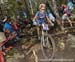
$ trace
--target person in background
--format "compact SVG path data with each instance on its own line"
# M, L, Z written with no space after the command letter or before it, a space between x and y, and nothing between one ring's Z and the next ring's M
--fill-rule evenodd
M73 10L73 4L71 0L69 0L67 4L67 6L69 11Z
M5 47L5 51L8 51L11 47L12 46L17 42L15 40L17 35L16 30L15 32L11 23L10 19L9 17L3 26L3 30L5 34L6 38L7 39L3 42L3 44L4 42L3 47Z
M10 33L14 32L13 25L12 27L11 20L8 18L3 26L3 31L6 33L6 32L9 33L7 32L9 29ZM5 35L6 35L6 34L5 34Z
M18 37L20 33L20 28L18 23L13 20L11 20L11 23L14 30L17 34Z
M54 26L55 20L55 18L52 13L48 10L47 13L48 11L48 15L52 23L53 23L52 26Z
M62 30L64 30L64 21L67 20L69 22L70 26L71 27L72 27L72 23L69 17L71 16L70 10L69 12L67 6L65 6L63 12L62 19L61 24L62 22Z

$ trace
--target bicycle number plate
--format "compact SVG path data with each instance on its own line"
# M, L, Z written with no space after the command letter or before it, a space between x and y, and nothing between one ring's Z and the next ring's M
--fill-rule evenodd
M48 25L49 24L42 24L43 30L49 30Z

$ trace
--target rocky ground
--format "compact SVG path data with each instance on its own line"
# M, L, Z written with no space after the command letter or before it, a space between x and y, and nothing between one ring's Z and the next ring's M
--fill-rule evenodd
M38 40L33 39L34 41L33 42L29 41L28 43L24 45L25 44L21 45L22 44L19 45L18 43L17 47L13 48L10 52L11 53L13 50L13 53L12 54L9 54L8 53L7 58L8 56L7 61L12 62L10 61L15 62L37 62L35 61L40 62L49 62L49 59L46 60L43 56L42 54L41 47L39 42L36 41ZM56 45L55 55L53 61L54 62L75 62L75 36L71 34L65 35L67 34L63 35L60 37L61 36L54 37ZM32 47L29 46L33 45L32 46ZM49 52L48 54L50 54ZM30 44L32 45L29 45ZM43 60L40 60L41 59Z
M50 62L50 59L46 59L43 55L41 49L41 45L39 41L38 42L36 38L31 36L27 36L27 37L24 38L26 39L22 39L20 43L16 43L18 44L7 53L6 52L6 56L5 57L7 62ZM54 36L53 37L56 45L54 58L53 58L52 62L75 62L75 33L71 34L73 33L69 33L65 34L61 34ZM50 52L46 54L48 55L52 53L50 53ZM51 48L50 51L52 50Z

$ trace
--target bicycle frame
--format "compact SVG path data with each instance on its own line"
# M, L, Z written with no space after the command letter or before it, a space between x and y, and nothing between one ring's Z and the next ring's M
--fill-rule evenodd
M47 58L48 60L48 56L46 55L47 51L49 51L52 43L52 51L51 55L49 54L51 56L50 58L51 60L54 56L55 50L55 43L51 35L48 35L48 29L49 31L48 26L47 24L47 29L45 30L46 29L42 29L44 28L42 24L41 31L41 47L42 53L46 60ZM51 40L51 45L50 43ZM45 31L45 32L44 33L44 31Z
M44 24L42 24L42 30L41 28L42 31L41 38L42 36L41 41L42 42L44 47L46 47L48 44L48 38L47 36L45 40L44 37L45 39L45 34L49 33L48 32L48 27L47 23L45 28ZM45 41L46 39L47 43L45 45ZM45 31L47 32L44 32Z

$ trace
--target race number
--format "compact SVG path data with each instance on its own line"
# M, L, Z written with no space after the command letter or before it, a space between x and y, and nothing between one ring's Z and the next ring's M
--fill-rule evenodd
M48 25L49 24L42 24L43 30L49 30Z

